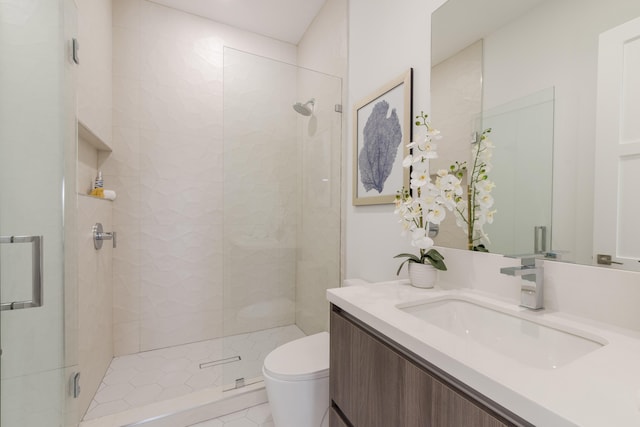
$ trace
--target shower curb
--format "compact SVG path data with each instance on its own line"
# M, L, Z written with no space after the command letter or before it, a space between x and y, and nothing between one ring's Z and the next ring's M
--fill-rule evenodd
M79 427L185 427L235 412L267 402L267 396L263 381L258 382L241 388L223 392L221 387L212 388L193 393L169 400L158 402L111 415L81 422Z

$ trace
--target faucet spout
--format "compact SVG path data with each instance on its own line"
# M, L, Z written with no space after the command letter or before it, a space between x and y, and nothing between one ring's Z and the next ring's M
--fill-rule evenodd
M521 258L521 266L515 267L504 267L499 270L501 274L521 277L521 306L535 310L543 308L543 267L536 264L535 258Z

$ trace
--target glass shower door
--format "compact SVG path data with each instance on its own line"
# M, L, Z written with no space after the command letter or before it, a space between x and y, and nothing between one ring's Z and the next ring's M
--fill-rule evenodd
M224 48L224 173L223 322L223 383L226 390L261 381L263 359L273 349L292 340L327 329L329 311L325 296L326 288L339 286L340 266L340 182L342 117L340 110L342 87L340 78L234 49Z
M65 170L65 163L74 164L65 157L65 143L72 144L72 126L73 98L65 88L72 88L71 65L67 62L65 35L74 28L75 6L72 1L31 0L0 2L0 193L0 329L0 345L2 349L0 360L0 426L5 427L42 427L71 425L72 416L68 402L67 368L69 355L65 350L65 310L65 251L64 238Z

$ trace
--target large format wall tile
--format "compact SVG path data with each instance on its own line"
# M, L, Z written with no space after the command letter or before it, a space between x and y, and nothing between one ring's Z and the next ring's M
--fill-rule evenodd
M266 55L271 49L276 56L282 56L283 44L233 29L207 20L142 0L115 0L113 4L114 35L113 39L114 153L101 159L106 179L119 195L114 204L114 223L120 233L120 247L114 257L114 343L116 355L214 338L223 333L223 168L223 48L226 36L235 43L260 45ZM258 221L257 227L270 226L281 213L281 209L265 209L259 213L273 219ZM270 196L260 191L255 195L259 206L268 206ZM270 268L279 279L292 275L290 265L286 274L279 271L279 267ZM277 184L286 195L295 188ZM274 133L281 123L269 123ZM295 46L287 46L288 51L295 57Z
M300 134L303 142L302 163L303 168L301 222L298 239L298 266L296 272L296 323L307 335L328 329L328 306L325 295L327 288L340 286L341 279L341 203L342 197L341 170L343 146L342 142L345 129L341 114L334 111L334 104L343 104L346 108L346 99L342 93L342 79L347 75L347 0L327 0L312 24L307 30L298 47L298 65L303 67L298 74L298 91L303 101L314 96L317 103L315 123L310 120L299 119ZM333 76L309 72L308 69L318 70Z
M84 391L80 396L79 404L81 414L86 410L113 356L113 316L112 307L113 295L112 277L114 249L109 241L105 241L102 249L96 250L93 243L92 228L96 222L101 222L106 232L113 230L111 202L87 196L78 196L78 301L78 340L79 344L78 361L81 372Z
M114 76L113 81L113 123L114 129L123 127L136 129L140 128L139 124L141 113L140 94L141 90L140 85L138 80L131 77L122 77Z
M103 171L119 195L114 204L114 223L123 231L122 250L114 257L114 343L117 355L213 338L223 335L294 323L296 316L307 324L306 332L325 329L326 304L317 304L329 283L333 287L339 282L341 120L332 105L341 103L341 80L264 58L268 56L294 63L296 48L142 0L115 0L113 8L114 32L114 153L104 159ZM313 119L295 114L291 104L315 96L321 105ZM262 56L227 48L230 44Z

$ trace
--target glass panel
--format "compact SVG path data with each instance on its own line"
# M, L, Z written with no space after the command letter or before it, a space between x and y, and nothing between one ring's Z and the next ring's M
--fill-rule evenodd
M75 15L65 16L65 10L70 13L71 2L43 0L0 2L0 89L2 104L0 111L0 235L6 237L0 245L0 297L3 303L33 299L32 283L38 272L33 260L36 255L30 243L11 243L11 236L43 236L43 298L41 306L19 309L19 304L0 313L2 356L0 362L0 403L1 409L0 426L44 427L65 425L66 407L65 315L64 286L64 206L65 142L73 145L73 139L65 138L68 134L73 96L67 96L69 67L65 60L64 28L65 20L73 20Z
M259 380L264 357L276 347L288 341L328 329L328 307L324 293L328 287L338 286L340 271L340 173L341 114L335 111L335 105L341 103L341 79L251 54L227 48L224 55L224 192L223 333L225 337L221 354L224 362L223 383L227 389L235 386L237 380L245 385Z
M549 250L551 239L551 211L552 177L554 113L554 88L549 88L486 111L482 113L483 128L492 128L490 137L497 148L493 152L493 167L490 173L491 178L496 184L492 192L501 219L485 226L485 230L491 239L489 247L490 252L505 254L522 254L533 253L536 246L534 235L534 227L545 227L547 247L542 249L542 230L538 236L538 246L540 250ZM517 201L508 204L504 201Z

